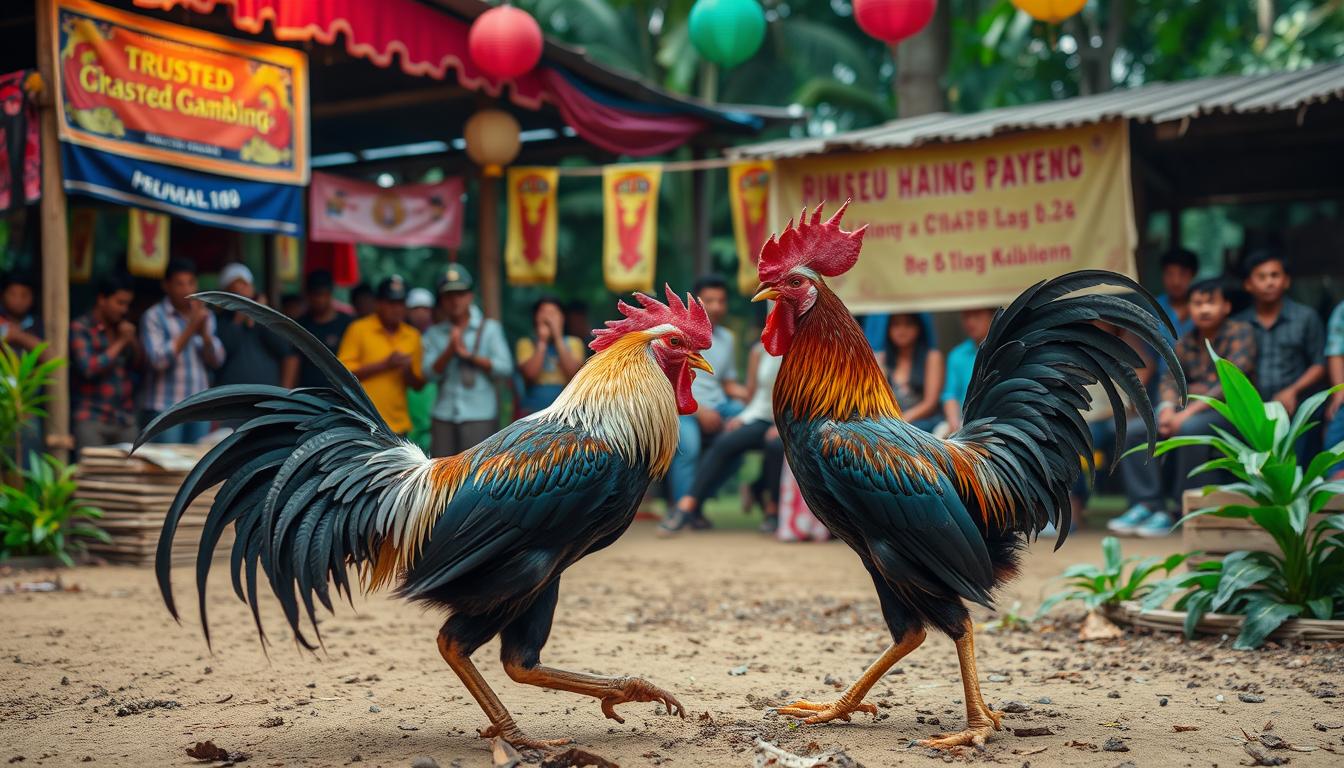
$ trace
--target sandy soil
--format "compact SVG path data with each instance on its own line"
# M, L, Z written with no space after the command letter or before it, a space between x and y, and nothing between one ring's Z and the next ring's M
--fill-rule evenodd
M935 636L874 689L878 718L800 728L764 708L800 696L828 700L884 647L886 640L869 579L843 544L784 545L747 532L710 532L657 541L649 523L639 523L622 542L568 571L546 662L562 668L642 675L672 690L693 714L682 722L652 704L624 705L625 726L604 719L592 699L515 685L500 670L492 644L475 659L524 729L539 737L572 736L589 749L626 766L750 766L756 736L799 752L838 748L866 766L921 765L946 760L1041 766L1228 766L1249 763L1243 732L1315 751L1266 750L1305 767L1344 764L1344 683L1344 653L1322 646L1240 654L1215 638L1187 644L1172 636L1134 635L1108 643L1077 643L1076 622L1040 627L1032 633L980 634L981 681L991 705L1020 701L1030 709L1005 716L1009 729L1046 728L1050 735L1026 737L1005 729L984 752L945 757L910 745L910 740L961 726L964 717L952 643ZM0 761L30 765L186 765L185 748L204 740L251 754L247 766L329 765L408 766L416 756L432 756L440 766L488 766L489 745L474 734L487 721L437 655L434 640L437 617L378 595L323 621L327 652L313 657L281 641L263 656L245 607L234 600L223 568L209 587L216 651L208 653L197 625L188 571L174 575L187 614L178 628L162 607L149 569L83 568L63 575L79 592L0 594ZM1059 554L1037 545L1022 579L1004 593L1000 604L1034 606L1052 587L1044 581L1071 563L1099 557L1098 535L1081 534ZM42 573L9 573L0 578L3 587L43 577ZM269 603L265 614L274 636L283 636L279 612ZM1136 542L1126 551L1159 552L1173 544ZM168 708L140 709L158 699Z

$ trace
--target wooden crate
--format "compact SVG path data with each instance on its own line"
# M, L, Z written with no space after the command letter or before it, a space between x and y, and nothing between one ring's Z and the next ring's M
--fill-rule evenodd
M82 501L103 510L105 516L95 523L112 537L110 543L92 542L88 547L90 553L114 562L150 565L154 560L164 519L182 482L207 449L201 446L156 444L144 447L132 458L125 447L110 446L84 449L76 472L77 494ZM217 490L212 488L199 495L181 516L173 542L172 559L174 564L194 563L204 522ZM214 552L217 557L228 553L233 538L231 526L225 532Z
M1278 548L1272 537L1252 520L1227 518L1203 514L1182 524L1182 549L1187 552L1199 551L1203 554L1188 560L1189 565L1220 558L1234 551L1256 551L1277 552ZM1250 500L1239 494L1215 492L1206 496L1198 489L1187 491L1182 498L1183 515L1208 507L1236 504L1250 505ZM1332 512L1344 511L1344 495L1333 498L1325 509ZM1317 515L1310 520L1311 525L1325 515Z

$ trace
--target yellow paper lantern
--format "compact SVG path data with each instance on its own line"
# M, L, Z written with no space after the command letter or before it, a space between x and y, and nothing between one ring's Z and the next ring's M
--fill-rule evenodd
M1056 24L1078 13L1086 4L1086 0L1011 0L1013 5L1036 20L1052 24Z
M488 109L477 112L468 119L464 129L466 152L473 161L481 166L486 176L498 177L502 175L502 168L510 163L518 156L520 149L520 126L512 114L496 109Z

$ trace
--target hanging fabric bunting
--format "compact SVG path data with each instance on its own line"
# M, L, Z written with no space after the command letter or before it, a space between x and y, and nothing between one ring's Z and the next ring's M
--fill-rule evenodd
M505 260L507 279L511 285L553 284L557 268L557 198L558 172L556 168L514 167L507 171L507 208L508 224Z
M739 261L738 277L739 289L745 296L754 294L758 285L757 264L761 248L769 234L770 189L774 166L771 159L738 163L729 167L729 196L734 235Z
M298 280L300 275L300 265L299 242L295 237L283 235L276 235L273 240L274 258L276 262L276 275L279 280L288 282Z
M159 278L164 276L168 262L170 217L165 214L156 213L136 208L129 208L128 269L131 274L138 277Z
M653 288L656 260L658 196L662 172L661 165L618 165L603 167L604 231L604 277L607 288L614 292L649 291Z
M92 278L94 237L97 215L96 208L78 208L71 212L68 240L70 258L69 279L71 283L86 283Z
M0 76L0 213L16 210L39 200L41 189L41 171L39 125L36 100L30 95L41 85L37 73L31 70L21 70Z

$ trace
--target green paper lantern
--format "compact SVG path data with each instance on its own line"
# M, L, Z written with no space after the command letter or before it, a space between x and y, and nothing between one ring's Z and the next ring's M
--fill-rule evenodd
M764 12L757 0L697 0L689 15L689 35L692 43L699 54L707 60L724 67L733 67L749 59L759 50L764 38L766 27Z

